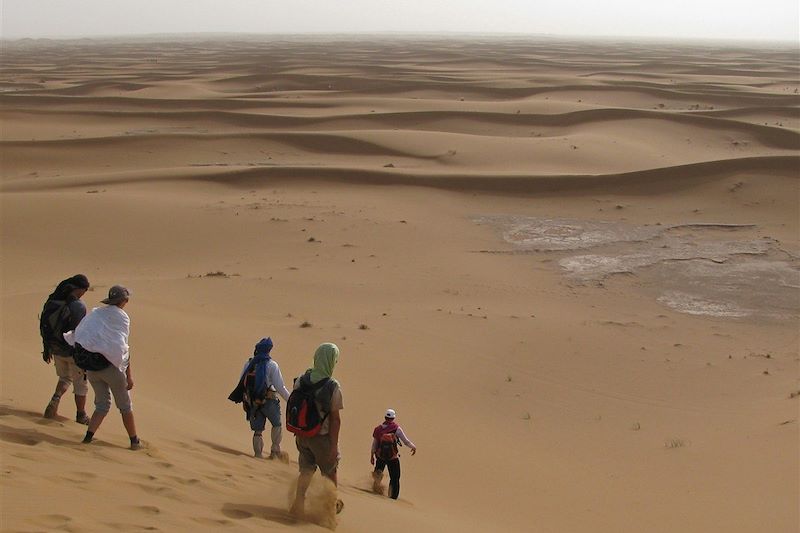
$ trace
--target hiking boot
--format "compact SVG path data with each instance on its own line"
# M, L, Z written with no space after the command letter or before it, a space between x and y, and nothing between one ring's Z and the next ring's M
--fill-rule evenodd
M53 419L57 414L60 401L59 399L52 399L47 406L43 414L44 418Z
M139 439L135 440L137 441L132 441L129 448L131 450L139 450L143 448L144 448L144 446L143 442Z
M271 452L268 458L270 460L277 460L287 464L289 463L289 456L288 452L279 451L281 452Z
M76 415L76 422L80 424L87 425L88 425L90 421L90 417L85 413L87 412L78 412Z

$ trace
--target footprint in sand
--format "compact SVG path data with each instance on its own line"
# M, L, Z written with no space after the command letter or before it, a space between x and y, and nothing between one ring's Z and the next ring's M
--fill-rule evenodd
M195 478L185 478L178 476L168 476L169 478L182 485L186 485L191 486L200 484L203 482L199 479Z
M42 515L33 521L38 525L50 529L62 528L74 520L71 517L59 514Z
M223 519L219 519L204 517L195 517L191 519L197 523L203 525L212 526L231 526L234 524L231 520Z
M243 519L250 518L254 515L252 513L239 509L227 509L223 512L228 516L235 519Z
M161 509L155 506L143 505L139 506L135 506L131 507L135 510L151 515L156 515L161 513Z

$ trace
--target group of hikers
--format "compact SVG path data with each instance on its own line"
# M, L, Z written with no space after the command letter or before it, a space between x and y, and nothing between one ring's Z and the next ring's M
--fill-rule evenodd
M113 285L102 304L88 313L81 298L90 287L89 279L81 273L60 282L45 302L40 317L40 331L43 343L43 361L54 364L58 378L54 393L44 411L44 418L55 418L61 399L72 384L76 406L76 422L89 426L82 442L89 445L110 409L112 395L130 439L130 449L138 450L144 445L137 435L130 392L134 385L129 352L130 318L124 309L132 294L125 286ZM270 336L256 342L253 355L244 364L235 388L228 398L235 403L241 403L253 434L252 443L255 458L265 458L263 433L269 420L271 445L267 459L289 461L288 454L281 449L282 433L280 398L286 403L286 429L294 434L298 454L299 474L296 494L290 512L299 516L303 515L306 492L317 469L336 486L339 460L339 439L343 401L340 385L333 375L341 351L334 343L323 343L315 350L312 367L295 379L291 391L286 387L279 365L271 355L274 344ZM384 471L389 470L389 497L397 500L400 490L400 446L407 446L414 456L416 447L396 422L396 410L386 409L384 421L373 429L370 455L374 491L381 494ZM86 411L87 380L95 392L94 411L90 418ZM341 500L336 500L336 513L344 507Z
M255 344L253 356L246 361L240 373L237 385L227 399L242 404L253 435L252 441L254 456L258 458L264 457L263 433L269 420L271 443L268 459L288 461L288 454L281 450L282 428L279 397L286 401L286 428L295 435L300 473L296 496L291 510L292 514L302 514L305 494L316 468L336 485L338 463L340 458L338 446L343 401L341 388L333 373L339 357L339 349L334 343L323 343L315 351L312 367L294 380L292 393L286 388L279 365L270 354L275 343L268 336ZM400 457L398 446L405 445L415 454L416 446L396 423L396 411L388 408L384 415L384 422L375 428L372 435L370 462L373 466L373 491L382 492L381 483L384 471L388 467L390 477L389 498L398 499L400 489ZM341 511L342 503L337 499L337 512Z
M43 343L43 360L47 363L54 362L58 380L54 393L44 412L44 418L54 418L57 414L61 398L72 384L76 403L76 422L89 425L82 443L90 443L111 408L112 394L130 440L130 448L136 450L143 447L136 431L130 392L134 385L130 363L128 340L130 329L130 319L124 309L129 301L130 291L121 285L114 285L109 290L107 298L101 300L105 307L95 308L88 314L81 298L90 287L89 279L81 273L60 282L45 302L40 317L40 331ZM95 397L93 414L90 419L86 412L87 381L92 387Z

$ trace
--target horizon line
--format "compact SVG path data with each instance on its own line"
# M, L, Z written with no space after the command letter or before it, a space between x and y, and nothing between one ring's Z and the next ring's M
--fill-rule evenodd
M504 32L452 31L319 31L297 32L207 32L178 31L172 32L130 33L113 35L109 34L22 36L16 37L7 37L0 35L0 42L33 41L119 40L132 39L176 37L187 38L203 36L218 37L312 37L317 36L334 37L352 36L363 37L416 37L437 38L458 37L509 38L585 40L637 40L667 42L674 42L760 44L775 44L795 46L800 51L800 40L771 38L737 37L709 37L652 35L578 34Z

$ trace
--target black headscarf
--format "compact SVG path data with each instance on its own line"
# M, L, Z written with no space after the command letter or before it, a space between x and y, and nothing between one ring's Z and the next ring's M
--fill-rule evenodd
M71 295L72 291L78 288L87 289L91 286L88 279L84 274L77 274L60 282L52 293L48 297L48 299L55 300L66 300Z

